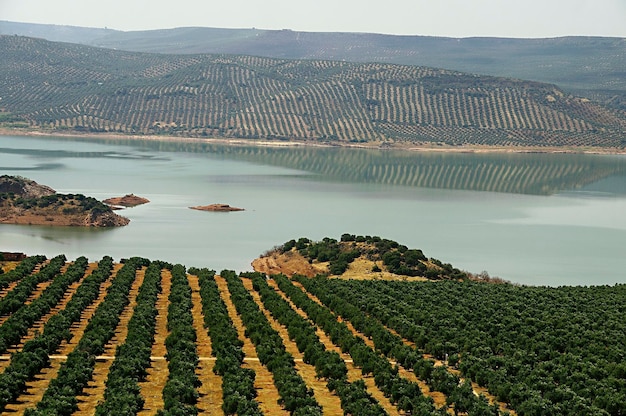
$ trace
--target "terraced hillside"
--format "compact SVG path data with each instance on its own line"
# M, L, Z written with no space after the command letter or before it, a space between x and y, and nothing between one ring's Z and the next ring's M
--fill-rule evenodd
M0 410L5 414L174 414L307 415L458 414L481 415L513 414L526 415L620 415L626 407L624 321L620 318L626 305L625 286L549 288L480 283L468 280L417 281L412 278L392 281L293 277L277 274L268 279L263 273L216 272L133 257L116 264L109 256L91 264L84 256L68 263L63 255L50 259L40 256L2 265L0 303ZM410 251L400 250L407 259Z
M2 80L0 84L0 121L4 127L137 134L160 134L208 137L318 141L337 143L369 142L379 144L401 144L406 142L511 146L587 146L623 148L626 117L624 111L605 108L588 100L566 95L553 85L509 79L471 75L447 70L387 64L312 60L287 60L241 56L213 55L164 55L133 53L51 42L16 36L1 36L0 41Z

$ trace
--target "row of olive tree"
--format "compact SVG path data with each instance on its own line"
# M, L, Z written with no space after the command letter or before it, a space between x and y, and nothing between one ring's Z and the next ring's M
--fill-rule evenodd
M27 257L20 262L15 268L5 273L0 276L0 289L3 289L9 286L10 283L20 280L26 276L30 275L37 265L45 261L47 256L41 255Z
M360 332L373 341L377 351L394 360L407 369L413 371L418 377L426 382L432 390L444 393L447 397L447 405L452 407L458 412L467 412L471 415L486 414L500 414L497 405L490 406L485 397L475 395L470 382L461 382L459 377L449 372L443 367L434 367L434 363L430 360L425 360L422 354L413 347L405 343L401 337L393 333L380 322L351 303L353 296L341 288L333 286L329 279L321 278L309 279L299 276L298 280L307 290L316 296L332 311L343 319L350 322L356 330Z
M70 285L83 277L87 268L88 262L87 257L79 257L76 261L69 265L65 273L58 275L46 289L41 294L41 295L28 304L23 306L17 310L0 326L0 353L6 352L7 348L18 343L23 336L26 335L31 325L45 314L49 312L61 299ZM59 257L52 260L55 263L63 261L64 257ZM56 267L44 270L54 273ZM44 278L40 275L45 272L43 270L38 274L39 279Z
M222 394L223 400L222 409L226 415L239 415L258 416L263 415L256 400L257 393L254 384L256 375L253 369L242 367L244 358L243 343L238 337L238 333L228 313L227 307L220 295L219 290L214 278L215 271L206 269L190 269L189 272L198 276L199 280L204 320L204 325L207 330L211 340L212 354L217 358L213 369L214 373L222 377Z
M287 328L289 338L295 342L299 351L303 353L303 361L314 366L317 377L326 380L329 391L334 392L339 396L344 414L377 415L385 414L384 410L376 400L368 393L362 380L352 383L348 382L347 375L348 371L345 362L337 352L327 350L317 335L315 327L309 321L298 314L287 301L268 285L264 277L258 273L251 276L253 280L254 289L258 291L264 305L270 312L275 319ZM284 275L274 277L286 279Z
M295 363L292 355L287 352L281 337L271 326L269 322L240 279L232 272L224 271L221 275L226 278L232 300L246 328L246 334L255 346L260 362L272 372L275 385L280 396L280 402L288 412L294 415L309 416L322 415L321 408L313 396L313 392L306 384L295 368Z
M77 397L83 390L91 379L96 361L96 356L101 355L107 342L113 337L120 318L120 314L129 302L128 296L132 285L136 277L136 271L140 268L149 264L148 260L137 258L127 260L123 268L119 270L104 300L97 308L76 348L68 355L67 359L60 369L56 378L51 381L36 409L27 409L26 415L70 414L78 410Z
M63 254L52 259L37 273L31 274L25 277L8 293L0 301L0 315L6 315L14 312L23 307L25 302L39 284L52 279L59 274L61 267L65 264L66 258Z
M418 384L412 382L400 376L397 367L391 365L388 359L382 356L367 345L361 337L354 335L345 322L340 322L334 314L326 307L319 304L311 299L286 279L278 279L280 288L288 294L295 305L305 311L311 320L328 334L332 342L339 346L344 352L348 352L351 356L355 365L360 367L363 375L373 374L376 384L385 395L402 411L420 414L436 414L445 413L445 409L435 410L432 399L422 394ZM297 291L302 292L300 296L292 296Z
M188 280L185 267L177 263L172 269L171 288L169 299L167 326L169 334L165 341L167 352L166 358L168 362L169 376L163 391L164 409L158 411L158 415L163 416L186 415L194 415L198 413L196 405L198 397L197 389L201 384L195 371L199 361L196 344L196 334L193 324L191 290Z
M626 305L626 285L558 288L486 284L470 282L440 282L436 284L415 282L384 282L328 281L324 284L345 302L351 303L414 343L421 349L442 359L449 355L449 364L458 367L463 375L484 386L501 401L508 403L521 415L558 414L602 414L619 415L626 407L626 367L623 358L626 353L626 340L620 334L626 330L622 313Z
M108 374L104 396L104 401L98 404L96 408L96 415L129 414L135 414L143 408L144 400L140 393L139 382L145 379L148 367L150 366L152 346L156 329L156 319L158 312L156 306L157 297L161 291L161 269L169 266L160 262L152 262L146 270L143 282L136 299L136 305L128 325L128 330L125 342L116 349L116 355Z
M85 278L63 310L51 317L43 328L43 332L30 341L26 342L21 351L14 353L8 366L0 376L0 411L2 411L9 402L16 399L20 393L24 391L27 381L33 379L45 366L49 365L49 356L55 353L63 340L70 340L72 336L70 329L71 325L79 321L82 313L99 295L101 284L110 276L113 265L113 258L106 256L98 263L98 268Z

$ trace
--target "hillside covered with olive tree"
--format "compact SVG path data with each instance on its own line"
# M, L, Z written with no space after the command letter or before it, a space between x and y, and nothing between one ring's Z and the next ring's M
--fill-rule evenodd
M41 254L7 262L0 256L0 412L31 415L70 414L110 414L339 415L521 415L623 415L626 408L625 322L623 316L626 306L625 285L537 287L508 284L496 280L475 278L414 248L380 237L343 234L340 240L298 238L274 248L284 253L297 253L317 265L329 262L330 272L311 276L211 270L138 257L87 259L84 255L70 261L62 254L49 258ZM344 267L353 268L357 255L379 268L375 275L346 279ZM380 272L394 273L395 279L377 278Z
M1 127L17 130L43 130L48 132L99 133L182 136L294 141L337 144L364 143L382 146L402 146L419 144L459 146L468 145L545 148L560 147L623 149L626 113L618 108L609 108L587 99L570 95L554 85L499 77L482 76L435 68L379 63L358 63L324 60L287 60L237 55L172 55L125 52L16 36L1 36L0 121Z
M30 36L56 41L82 44L126 51L177 54L193 54L210 53L260 56L283 59L316 59L358 62L377 62L434 67L479 74L523 79L555 84L569 93L597 100L613 107L626 108L626 80L623 75L623 69L626 65L626 43L624 38L584 36L572 36L534 39L483 37L453 38L449 37L392 35L388 34L336 32L306 32L291 30L267 30L256 28L233 29L202 27L183 27L157 30L121 31L108 28L95 28L0 21L0 34Z

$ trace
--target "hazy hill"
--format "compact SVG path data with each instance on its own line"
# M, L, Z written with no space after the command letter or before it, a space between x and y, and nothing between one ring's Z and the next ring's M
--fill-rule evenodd
M123 32L106 29L94 29L63 26L26 24L0 21L0 34L15 34L131 51L183 54L208 53L221 53L251 55L290 59L326 59L359 62L383 62L444 68L467 72L532 80L556 84L569 92L599 100L614 106L626 108L626 38L566 37L542 39L479 38L454 38L419 36L401 36L361 33L331 33L299 32L288 30L224 29L194 27L160 30Z
M442 69L379 63L356 63L322 60L293 60L231 55L178 55L135 53L15 36L0 36L0 71L3 75L0 85L0 123L10 127L31 127L81 131L208 136L232 138L394 143L403 142L434 142L455 145L472 144L518 146L586 146L623 147L626 114L565 93L554 85L504 78L474 75Z
M71 26L27 23L4 21L0 20L0 34L7 35L16 35L43 38L47 40L74 43L89 43L108 34L119 32L111 29L106 29Z

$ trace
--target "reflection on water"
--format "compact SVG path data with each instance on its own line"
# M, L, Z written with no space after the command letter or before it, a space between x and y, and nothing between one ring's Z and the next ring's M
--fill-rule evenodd
M24 155L35 158L101 158L124 159L130 159L145 160L150 159L163 160L163 158L152 155L140 154L127 152L105 151L80 151L58 150L23 148L8 148L0 148L0 153L18 155Z
M356 183L367 183L432 188L544 195L579 189L587 185L612 176L626 174L626 158L577 154L530 154L414 152L409 151L298 147L282 148L250 146L226 146L209 143L185 142L131 141L125 140L112 141L108 140L104 143L122 144L157 151L198 153L215 155L225 158L301 170L316 174L316 180L326 180Z
M330 148L274 148L214 145L205 143L181 143L14 137L0 137L0 174L22 174L65 193L83 193L100 199L132 193L148 198L152 202L121 212L132 220L129 226L109 230L63 227L0 225L0 249L52 256L63 252L69 259L84 255L93 260L109 254L117 259L135 255L193 266L221 269L250 270L250 261L273 246L298 237L321 239L346 233L387 237L468 271L487 271L493 276L528 284L609 284L625 281L626 258L623 249L626 233L626 174L624 157L558 154L445 154ZM211 213L189 210L188 206L225 203L247 209L236 213Z
M36 164L32 166L0 166L0 171L16 170L17 171L37 171L54 170L63 168L65 165L61 163L39 163L41 164Z

